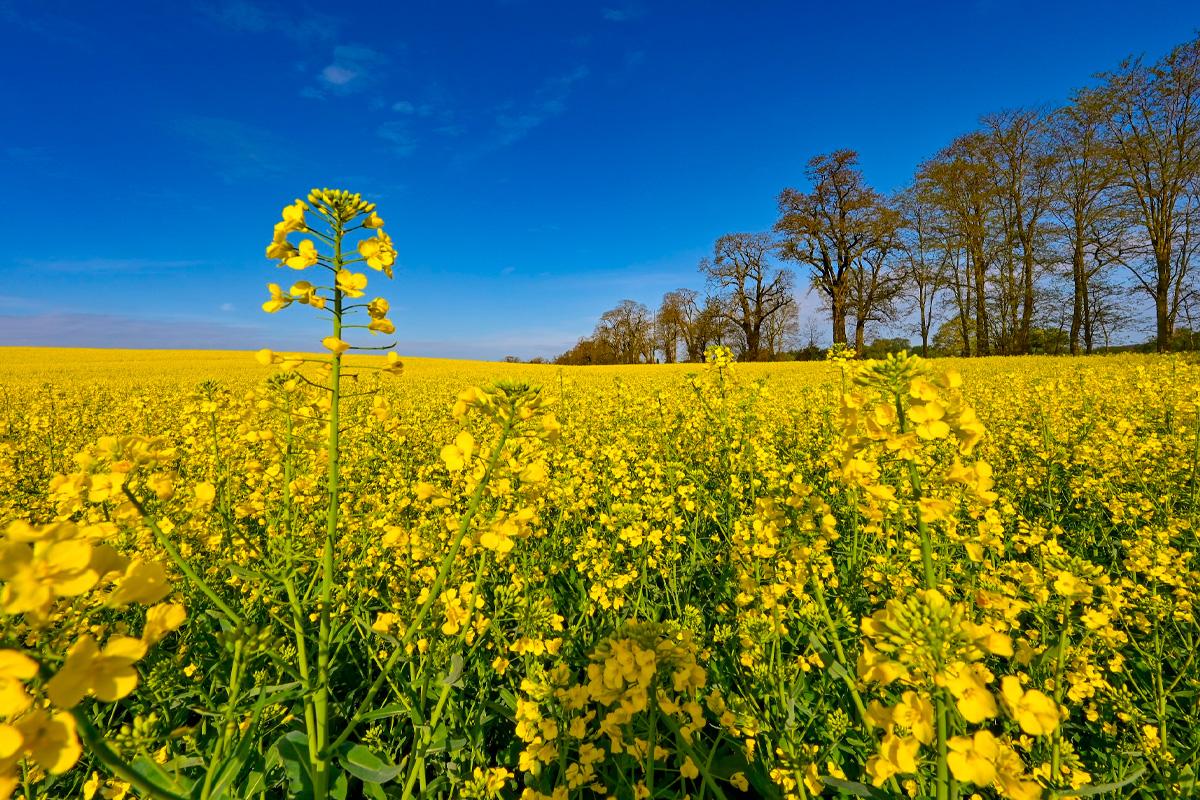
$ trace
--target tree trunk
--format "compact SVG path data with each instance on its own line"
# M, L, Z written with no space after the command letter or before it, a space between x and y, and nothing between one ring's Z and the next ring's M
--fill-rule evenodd
M855 329L855 343L856 353L861 356L865 349L865 320L856 318Z
M1156 252L1156 261L1157 277L1155 289L1156 333L1156 350L1160 353L1168 352L1173 332L1170 314L1171 254L1168 246L1166 252Z
M1092 304L1092 300L1090 292L1090 286L1083 296L1083 333L1085 353L1091 355L1094 350L1094 333L1095 321L1093 317Z
M759 331L753 325L748 325L743 327L746 340L747 350L745 354L744 360L752 362L758 361L760 357L761 336Z
M975 290L976 310L975 320L976 334L976 345L975 350L977 356L986 356L990 353L988 323L988 314L986 302L986 268L981 247L972 255Z
M1086 275L1081 231L1076 225L1076 240L1073 246L1072 259L1074 286L1073 306L1070 333L1070 355L1078 355L1079 347L1080 332L1085 324L1085 304L1087 296Z
M832 326L833 342L835 345L839 343L843 344L847 343L847 333L846 329L847 317L844 298L837 295L831 296Z
M1021 315L1019 330L1017 334L1017 345L1016 349L1018 354L1028 354L1030 350L1030 341L1034 303L1034 257L1029 243L1024 246L1022 270L1023 292Z

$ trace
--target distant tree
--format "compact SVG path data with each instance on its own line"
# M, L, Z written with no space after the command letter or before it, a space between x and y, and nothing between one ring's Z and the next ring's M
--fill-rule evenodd
M592 338L583 337L569 350L555 358L554 363L562 365L598 365L618 363L616 355L606 343Z
M902 265L899 258L901 245L900 234L901 219L899 212L881 202L874 211L870 227L870 240L868 245L851 265L847 293L848 305L855 322L855 351L864 353L866 327L873 322L885 322L892 319L896 310L896 301L902 289Z
M939 308L939 303L948 283L947 266L951 249L945 245L945 238L940 236L937 224L937 211L915 187L910 187L898 195L896 205L901 217L900 246L902 261L899 299L907 303L909 310L916 313L922 355L928 355L929 341Z
M869 359L881 359L890 354L897 353L911 349L911 342L905 338L875 338L862 352L862 357Z
M1003 306L1007 314L1001 327L1004 352L1026 353L1030 351L1030 334L1034 320L1036 296L1035 285L1047 260L1043 219L1050 204L1054 154L1048 134L1048 122L1043 114L1034 110L1019 110L987 115L982 119L988 147L989 169L994 184L995 202L1002 246L1000 287L1005 301Z
M1089 284L1089 295L1088 306L1094 332L1097 336L1097 342L1103 340L1103 348L1107 353L1114 346L1113 339L1118 336L1133 323L1135 316L1126 299L1130 294L1125 288L1101 279L1093 279Z
M963 340L964 333L968 336L972 336L975 331L975 327L962 325L960 318L954 317L947 320L940 324L934 334L931 343L931 353L936 356L960 356L965 353L976 352L973 341L969 339Z
M787 308L795 304L793 275L790 270L776 266L771 262L775 244L769 235L761 233L739 233L722 236L715 244L713 258L701 260L700 270L720 297L718 316L728 321L741 334L740 348L742 360L757 361L768 355L763 337L776 315L786 313Z
M943 214L952 245L961 251L969 283L957 280L955 289L960 303L959 324L973 323L972 336L959 335L965 354L987 355L990 351L988 292L989 273L996 253L990 238L990 226L997 199L990 169L987 137L980 131L958 137L918 169L917 182L922 192ZM974 306L968 314L963 306L972 301Z
M867 185L858 166L858 154L852 150L839 150L829 154L816 156L809 161L806 174L813 188L807 193L788 188L782 192L778 201L780 216L775 228L782 237L781 254L786 258L806 265L809 269L813 286L821 293L831 308L833 343L847 343L847 319L849 311L851 272L873 240L873 230L881 197Z
M687 341L688 360L695 363L703 362L706 349L711 345L724 345L741 333L734 328L721 297L717 295L710 295L705 298L703 306L699 310L690 329L690 337Z
M1157 351L1168 351L1174 324L1190 290L1188 279L1193 266L1190 254L1179 251L1188 246L1198 208L1197 193L1200 176L1200 37L1176 48L1154 66L1145 66L1140 59L1127 60L1115 71L1103 74L1101 87L1079 93L1082 100L1102 107L1108 148L1122 188L1123 201L1135 214L1148 242L1148 257L1125 263L1139 288L1154 300Z
M616 363L630 364L635 363L648 363L654 360L653 323L650 313L646 306L636 301L626 299L602 315L593 335L593 339L604 344L615 355Z
M1079 354L1081 342L1085 353L1092 353L1094 344L1095 315L1091 309L1092 281L1110 266L1120 261L1128 220L1117 201L1114 166L1106 151L1104 136L1104 119L1102 106L1086 93L1080 93L1072 104L1056 112L1050 133L1055 151L1051 188L1051 211L1057 222L1058 232L1066 246L1072 286L1069 349L1071 354Z
M654 318L654 335L656 348L663 353L664 363L676 363L681 340L686 339L686 313L682 299L679 295L679 291L666 293Z
M800 324L798 306L794 301L782 307L777 313L771 315L766 321L763 331L763 358L767 360L779 360L796 347L798 342Z

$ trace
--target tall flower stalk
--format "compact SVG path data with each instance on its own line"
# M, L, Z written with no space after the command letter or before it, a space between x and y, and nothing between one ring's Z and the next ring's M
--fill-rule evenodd
M308 196L308 203L298 200L284 208L266 256L280 260L280 266L303 272L311 268L326 269L328 283L299 280L284 292L279 284L269 284L270 298L263 305L264 312L275 313L297 302L330 315L331 334L321 342L330 355L323 358L286 358L267 350L259 352L259 360L292 369L303 363L317 361L328 374L327 384L303 379L328 393L326 494L327 506L320 572L316 668L312 680L310 702L305 703L306 727L314 796L324 798L330 788L330 698L332 633L331 612L335 577L337 573L337 543L340 507L340 406L345 353L352 350L389 350L386 370L397 371L401 365L390 344L380 347L350 345L343 337L352 329L366 329L370 334L395 332L394 324L386 317L390 306L383 297L364 303L352 302L364 296L369 277L351 268L361 263L392 278L396 252L372 203L344 190L314 189ZM354 324L351 314L366 310L369 323ZM370 234L361 237L355 250L349 250L349 238L360 232ZM294 244L288 239L291 233L313 235ZM304 650L302 628L297 627L297 650ZM310 225L307 211L316 216Z

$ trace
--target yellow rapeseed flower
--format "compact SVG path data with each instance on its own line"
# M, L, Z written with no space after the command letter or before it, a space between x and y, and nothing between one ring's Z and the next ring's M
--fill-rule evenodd
M34 677L38 670L38 663L16 650L0 650L0 719L10 718L23 711L31 705L32 701L25 689L25 682Z
M1035 690L1025 691L1017 677L1009 675L1001 680L1001 694L1006 710L1025 732L1034 735L1049 735L1057 728L1059 721L1059 711L1053 700L1041 691Z
M996 763L1000 755L1001 744L992 733L986 730L978 730L972 737L960 736L952 737L947 743L949 750L947 761L952 773L957 780L985 787L991 784L997 776Z
M132 666L146 654L146 643L140 639L124 636L111 636L102 652L92 636L86 635L79 639L68 652L65 663L46 685L47 694L56 707L63 709L73 708L90 692L103 702L113 702L130 694L138 683L138 673Z

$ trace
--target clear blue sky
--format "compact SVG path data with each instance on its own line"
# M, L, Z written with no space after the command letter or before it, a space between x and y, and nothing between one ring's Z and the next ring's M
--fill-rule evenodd
M1200 5L1183 2L1008 2L884 3L548 1L313 3L242 0L155 2L0 0L0 138L1 344L312 349L325 333L308 309L294 307L269 318L259 310L268 280L289 279L262 256L281 207L313 186L347 187L377 201L400 253L398 277L389 286L374 274L372 287L392 300L402 354L483 357L554 355L588 332L600 313L627 296L654 306L666 289L702 286L695 265L721 233L767 229L774 221L777 192L802 183L806 159L837 147L857 148L868 180L884 191L904 185L916 165L985 113L1021 105L1054 104L1129 53L1156 58L1200 28Z

